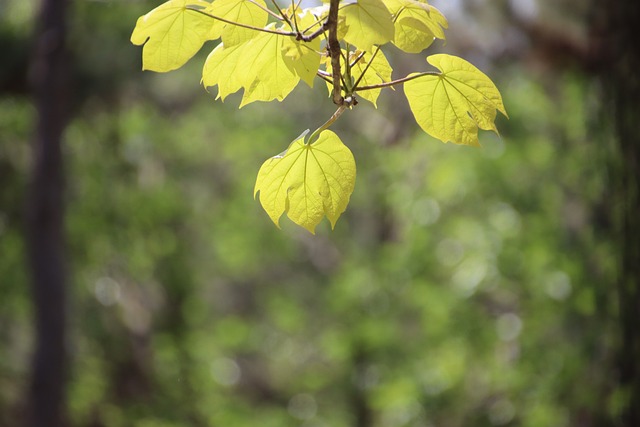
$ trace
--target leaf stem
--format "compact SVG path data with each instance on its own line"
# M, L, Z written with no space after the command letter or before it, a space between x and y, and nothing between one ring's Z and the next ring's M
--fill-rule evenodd
M353 68L364 56L366 52L367 51L362 51L353 62L350 63L350 67Z
M261 9L266 12L273 17L278 20L287 22L286 16L282 13L282 11L275 2L276 1L273 2L277 9L280 14L280 16L269 9L267 7L263 6L254 0L246 0L248 1Z
M439 76L443 74L436 72L421 72L423 73L418 73L414 75L391 81L373 85L358 87L355 88L355 91L361 91L377 89L381 88L394 86L417 78L430 75L433 76Z
M189 10L199 13L208 17L228 24L233 25L252 30L285 36L297 36L296 32L287 32L276 30L272 30L267 28L257 27L236 22L225 19L208 13L202 10L187 6Z
M357 90L359 84L362 79L370 67L379 51L380 51L380 46L376 46L376 50L373 53L370 60L369 60L361 74L359 76L357 80L354 84L354 90ZM363 54L364 56L364 51Z
M321 126L312 133L307 140L306 145L312 144L319 136L321 132L325 130L333 124L344 112L347 108L351 105L350 102L343 102L338 108L332 116Z
M294 27L293 29L296 33L300 34L300 32L298 26L297 18L297 14L296 9L297 11L297 6L294 1L295 0L291 0L292 14Z
M343 61L344 61L345 69L342 82L345 89L345 95L348 96L352 94L353 80L351 74L351 65L349 61L350 51L350 44L345 42L345 54L341 50Z

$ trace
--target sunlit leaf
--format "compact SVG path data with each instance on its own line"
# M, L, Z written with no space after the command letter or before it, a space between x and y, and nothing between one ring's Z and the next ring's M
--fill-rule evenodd
M258 194L263 207L274 223L279 227L279 220L282 214L286 212L288 217L295 223L313 233L323 217L327 216L333 228L340 215L345 211L355 184L356 170L354 158L351 152L332 131L326 130L320 133L318 140L311 144L305 144L304 139L306 132L293 142L285 152L266 161L259 170L254 191L254 196Z
M297 74L305 83L312 87L321 61L320 48L320 38L316 38L310 42L297 41L294 37L285 37L283 43L283 52L286 57L290 59ZM315 16L310 13L305 13L296 15L296 22L301 32L311 27L316 20ZM304 34L309 34L313 32L313 27Z
M238 72L238 65L242 52L241 45L237 45L227 48L221 42L209 55L204 65L202 82L205 88L218 85L218 93L217 98L223 101L229 94L234 93L242 88L241 72Z
M446 19L439 10L425 2L417 0L383 0L385 4L394 17L395 21L394 26L394 37L393 42L397 47L406 52L413 53L418 53L430 46L435 38L441 39L445 38L443 28L447 28L448 24Z
M425 132L445 142L475 146L479 146L478 135L478 128L497 132L495 125L496 110L507 116L499 91L490 79L473 65L459 57L443 54L437 54L426 58L429 63L440 70L442 74L422 76L404 83L404 91L417 122Z
M326 20L328 16L329 10L329 3L324 3L320 6L304 9L309 12L316 17L317 22L320 24ZM345 18L343 14L338 14L337 38L340 40L344 39L347 29ZM313 28L317 30L317 26Z
M247 25L258 28L263 27L267 24L268 14L261 6L267 8L263 0L215 0L209 7L207 11L217 17L223 18L229 21ZM220 35L225 46L230 47L247 41L255 36L259 33L255 30L235 25L217 21Z
M348 4L340 10L340 14L345 16L347 29L344 40L362 50L371 52L374 45L382 45L392 40L394 36L394 26L391 14L385 5L381 0L358 0L357 3Z
M290 59L292 65L297 75L312 88L321 60L321 56L317 51L320 47L320 40L316 39L309 43L299 42L292 38L286 38L283 42L283 52L286 58Z
M364 74L358 86L370 86L391 81L392 69L382 51L378 51L370 66L366 68L372 54L366 52L352 68L351 71L354 81L357 81L364 72ZM372 103L377 107L376 101L382 89L372 89L364 91L358 91L358 96ZM354 61L359 56L360 52L355 51L352 55Z
M244 88L244 95L240 107L255 101L261 101L282 100L294 89L300 79L295 69L293 60L285 55L284 42L287 37L278 34L259 32L257 36L241 44L228 47L220 45L214 49L207 59L203 71L203 83L205 87L218 86L218 98L224 99L229 94Z
M352 79L354 83L360 79L358 87L377 85L381 83L391 81L392 69L388 61L382 51L378 51L371 64L367 67L368 62L372 56L372 53L357 51L352 51L349 56L350 61L353 65L351 72ZM357 92L358 97L366 100L372 103L377 107L376 101L382 89L370 89ZM331 61L328 58L324 60L327 72L332 73ZM328 92L331 96L333 85L327 81ZM364 71L364 77L360 78ZM346 50L342 53L346 55Z
M294 89L300 79L294 68L293 61L285 56L283 44L286 37L281 35L263 32L241 46L242 52L239 57L237 72L242 82L245 92L241 103L241 107L255 101L270 101L276 99L281 101Z
M179 68L197 53L207 39L210 29L215 23L213 19L187 7L204 9L211 4L200 0L169 0L138 19L131 37L131 42L136 45L143 45L143 70L166 72Z

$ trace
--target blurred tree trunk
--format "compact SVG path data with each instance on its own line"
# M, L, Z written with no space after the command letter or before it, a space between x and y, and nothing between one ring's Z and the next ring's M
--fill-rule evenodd
M604 69L603 78L607 100L606 106L611 114L620 157L616 168L617 198L618 203L614 210L618 216L620 239L622 246L619 281L619 311L622 341L618 360L621 386L625 393L626 403L623 412L623 425L630 427L640 426L640 134L638 130L640 118L640 51L637 44L637 32L640 27L640 2L636 0L616 0L608 5L607 42L601 47L606 50L612 50L608 64Z
M33 359L31 383L28 398L28 424L34 427L59 427L64 424L65 412L65 385L67 362L65 337L66 313L65 274L63 244L63 173L61 140L66 120L66 109L68 64L65 52L66 27L65 18L68 2L64 0L42 0L35 40L35 48L31 70L34 100L37 108L36 134L33 146L33 160L26 219L27 233L28 260L31 277L35 322L35 346Z

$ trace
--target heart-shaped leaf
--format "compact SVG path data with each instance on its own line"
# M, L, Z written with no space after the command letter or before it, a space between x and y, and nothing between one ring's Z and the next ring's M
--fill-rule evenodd
M497 131L495 124L496 110L507 116L499 91L490 79L473 65L458 57L438 53L427 58L428 62L440 70L440 74L423 75L404 83L404 90L415 119L424 131L446 143L450 141L457 144L479 146L478 129ZM407 77L418 76L417 72Z
M295 223L305 228L312 233L326 214L333 228L340 215L345 211L355 184L356 170L354 158L351 152L332 131L324 130L313 144L305 144L306 132L293 142L284 153L268 159L261 167L255 184L254 197L258 194L263 207L275 224L279 227L279 219L284 212Z

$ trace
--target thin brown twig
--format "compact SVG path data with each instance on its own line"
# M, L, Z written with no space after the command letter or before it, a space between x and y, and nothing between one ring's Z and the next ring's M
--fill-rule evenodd
M350 67L353 68L363 57L366 52L367 51L362 51L356 58L353 62L350 63Z
M328 83L331 84L333 83L331 78L331 74L321 70L318 70L316 74L319 77Z
M326 19L322 18L318 19L311 25L302 31L302 33L305 33L309 31L314 27L318 25L321 25L321 27L326 23Z
M324 21L318 29L309 35L304 35L304 33L311 29L316 25L320 23L320 21L316 22L311 26L303 31L298 33L297 39L302 41L309 42L313 40L319 36L325 33L329 28L329 23L328 19Z

